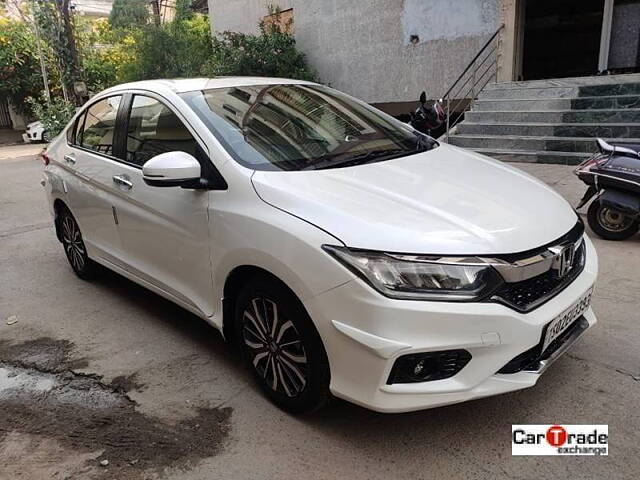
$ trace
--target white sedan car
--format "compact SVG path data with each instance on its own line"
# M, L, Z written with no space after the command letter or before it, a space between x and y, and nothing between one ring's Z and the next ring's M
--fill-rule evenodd
M524 173L483 156L435 141L363 102L325 86L291 79L235 78L148 81L116 86L92 98L46 150L43 182L58 235L73 270L83 279L91 278L100 264L171 300L211 323L237 344L260 387L279 406L295 413L320 408L332 395L377 411L400 412L440 406L534 386L543 371L597 321L589 303L597 272L597 256L574 209L552 189Z
M46 136L44 125L39 121L28 124L25 133L22 134L23 141L26 143L47 141Z

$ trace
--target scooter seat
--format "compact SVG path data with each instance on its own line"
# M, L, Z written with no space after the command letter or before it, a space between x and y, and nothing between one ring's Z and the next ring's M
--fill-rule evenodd
M635 151L639 153L640 153L640 144L632 143L623 143L617 142L613 143L612 141L611 145L615 146L624 147Z

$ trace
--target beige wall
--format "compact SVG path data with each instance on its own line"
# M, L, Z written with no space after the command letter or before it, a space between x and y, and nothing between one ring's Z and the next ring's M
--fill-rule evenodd
M422 90L426 90L429 98L437 98L444 93L499 25L499 0L312 0L282 0L276 3L283 9L294 7L295 38L299 47L306 54L310 64L317 70L323 82L372 103L415 101ZM209 8L213 31L256 32L258 20L267 14L267 0L245 0L223 1L209 0ZM414 33L421 38L417 44L412 44L408 39Z

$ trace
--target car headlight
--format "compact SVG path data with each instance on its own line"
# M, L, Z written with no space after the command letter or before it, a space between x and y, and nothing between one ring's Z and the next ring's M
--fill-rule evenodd
M476 257L440 257L396 254L373 251L359 250L327 245L323 245L323 249L385 296L400 299L447 301L477 301L489 295L503 283L503 279L496 270Z

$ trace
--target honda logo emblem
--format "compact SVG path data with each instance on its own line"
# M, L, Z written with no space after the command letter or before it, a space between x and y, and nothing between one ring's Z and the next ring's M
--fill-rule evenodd
M552 264L552 268L560 279L566 276L573 266L575 251L575 245L571 244L561 246L553 247L549 249L554 255L554 259Z

